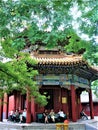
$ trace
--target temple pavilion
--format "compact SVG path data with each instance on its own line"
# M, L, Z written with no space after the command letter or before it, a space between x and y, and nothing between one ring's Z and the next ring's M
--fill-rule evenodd
M34 49L36 50L30 52L31 58L36 59L39 63L35 66L39 73L39 74L36 78L39 88L40 93L43 94L46 92L46 96L49 96L48 103L45 107L41 107L40 105L35 103L33 97L31 101L27 100L28 93L24 95L22 95L17 91L13 91L13 93L8 95L6 94L5 93L3 101L7 102L7 104L1 105L0 108L0 120L2 120L2 118L8 118L8 112L12 109L20 108L23 110L25 106L27 109L27 117L26 122L29 123L35 121L36 121L36 114L41 113L45 110L43 109L47 109L49 110L53 108L56 113L60 109L61 109L66 113L68 117L71 121L76 122L80 117L80 112L82 108L80 97L81 93L86 90L88 93L89 98L90 116L92 120L94 117L94 111L92 97L91 83L96 80L98 79L98 69L96 69L88 64L88 62L83 58L81 54L65 53L59 49L46 49L41 48L37 49ZM2 115L3 112L3 117Z

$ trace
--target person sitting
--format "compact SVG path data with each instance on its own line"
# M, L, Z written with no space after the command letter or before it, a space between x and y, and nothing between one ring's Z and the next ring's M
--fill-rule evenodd
M49 114L52 121L53 122L55 122L55 113L53 109L52 108Z
M88 118L85 112L84 113L84 109L82 109L82 111L80 113L80 118L83 119L87 119L88 121Z
M50 122L48 120L48 116L49 114L46 108L43 114L45 124L46 123Z
M16 109L15 114L15 120L14 118L15 122L19 122L20 120L20 116L19 111L20 110Z
M8 121L14 121L14 117L15 113L14 110L12 110L9 112Z
M26 122L26 118L27 112L25 107L23 112L20 116L20 123L25 123Z
M21 115L23 111L22 109L21 111L21 107L18 108L19 114L20 115Z
M61 110L60 109L58 113L60 121L63 122L66 118L66 113L65 115L62 109Z

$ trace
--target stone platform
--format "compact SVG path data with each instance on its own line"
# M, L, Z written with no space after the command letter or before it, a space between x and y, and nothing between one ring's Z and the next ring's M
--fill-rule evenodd
M5 120L6 121L0 122L0 130L56 130L56 124L54 123L50 123L46 124L42 123L38 123L34 122L30 124L24 123L20 123L22 124L10 122ZM98 130L98 121L94 120L87 120L83 121L79 120L78 122L70 122L68 128L68 130Z

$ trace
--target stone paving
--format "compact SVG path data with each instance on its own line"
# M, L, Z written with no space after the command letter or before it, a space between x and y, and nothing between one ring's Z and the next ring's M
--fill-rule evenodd
M94 119L98 121L98 116L95 116Z
M54 123L47 123L49 124L39 123L33 122L30 124L24 123L18 124L20 123L15 123L4 120L3 122L0 122L0 130L56 130L56 124ZM93 126L95 126L91 128L97 128L95 129L94 130L98 130L98 117L96 117L92 120L88 119L90 120L86 120L82 121L84 120L79 120L76 122L70 122L69 125L69 130L92 130L94 129L86 129L86 125L85 124Z

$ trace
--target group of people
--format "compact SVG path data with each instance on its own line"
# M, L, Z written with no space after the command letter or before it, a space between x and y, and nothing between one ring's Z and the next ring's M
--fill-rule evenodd
M17 109L15 110L17 111L12 110L9 114L8 119L10 121L16 122L25 123L26 121L26 115L27 111L26 113L26 108L24 108L23 112L22 112Z
M50 112L49 114L47 109L46 108L43 114L44 118L44 122L47 123L50 121L55 122L57 121L55 120L60 120L58 121L63 122L67 117L65 113L61 110L60 109L58 113L55 113L53 109L50 110Z
M67 115L66 115L61 108L58 112L59 113L55 113L53 109L49 110L51 111L49 113L47 109L45 109L43 113L43 118L45 123L54 122L55 124L56 121L63 122L65 122L63 121L67 119ZM26 108L24 108L23 112L22 112L17 109L15 110L17 111L12 110L9 114L8 119L10 121L24 123L26 122L27 112L26 113ZM81 118L84 117L87 119L88 119L87 115L84 113L84 109L82 109L81 113L80 111L80 116Z

